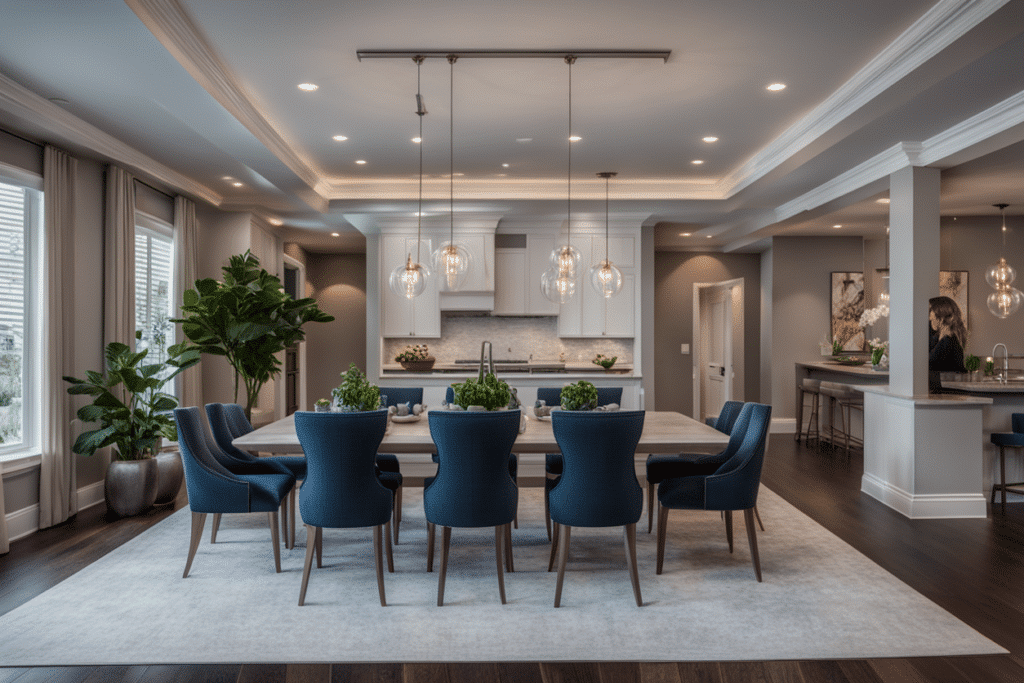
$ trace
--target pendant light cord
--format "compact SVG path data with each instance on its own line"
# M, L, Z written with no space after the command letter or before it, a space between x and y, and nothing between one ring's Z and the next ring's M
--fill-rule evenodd
M457 55L449 55L447 59L450 65L450 175L450 237L449 250L454 244L454 161L453 128L454 114L453 101L454 79L454 64L457 59Z
M568 146L569 144L567 175L567 247L571 248L571 218L572 214L571 205L571 180L572 158L572 138L573 134L572 129L572 67L576 60L576 57L572 55L566 55L565 60L569 67L568 86Z
M419 182L417 224L417 264L420 264L421 246L422 201L423 173L423 117L426 113L425 109L422 105L421 88L421 80L420 76L422 63L425 59L421 56L417 56L413 58L417 65L417 112L419 123Z
M609 261L609 182L611 175L606 175L605 179L606 183L606 255L605 259L606 265Z

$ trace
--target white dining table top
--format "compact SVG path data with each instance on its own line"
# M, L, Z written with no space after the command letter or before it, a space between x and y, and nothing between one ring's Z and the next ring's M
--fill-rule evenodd
M658 411L647 411L637 453L673 453L691 451L697 452L720 449L728 443L729 436L701 422L676 412ZM303 452L296 433L293 415L271 423L233 440L232 444L243 450L284 454ZM379 448L379 452L396 453L422 453L435 451L426 415L416 422L392 422ZM556 453L559 449L554 437L550 421L539 420L528 414L526 430L519 434L512 449L513 453Z

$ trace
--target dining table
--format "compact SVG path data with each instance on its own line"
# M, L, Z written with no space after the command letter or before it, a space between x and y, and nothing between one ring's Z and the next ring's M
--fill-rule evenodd
M729 436L700 421L677 412L667 411L646 411L644 425L635 458L638 476L644 477L647 455L654 453L712 453L721 451L728 442ZM377 452L398 454L404 479L409 483L416 483L426 476L434 476L437 467L429 455L435 451L426 413L417 420L407 421L391 420ZM560 451L549 420L535 417L530 409L526 411L525 429L521 430L512 448L519 460L519 478L522 485L543 484L545 453L556 453ZM257 453L302 454L303 450L295 430L294 415L289 415L233 440L232 444L243 450Z

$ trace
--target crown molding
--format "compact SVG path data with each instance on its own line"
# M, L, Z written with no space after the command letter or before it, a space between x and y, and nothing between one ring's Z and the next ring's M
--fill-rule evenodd
M1002 139L994 146L984 144L998 136L1024 124L1024 90L926 140L920 156L921 164L945 168L961 164L1000 148L1007 146L1008 142ZM1024 138L1024 131L1021 131L1016 141Z
M566 200L566 179L528 179L502 178L498 179L458 179L455 184L455 198L459 200L482 199L522 200ZM662 178L616 181L611 200L672 200L721 199L715 190L714 181L691 181ZM418 198L419 182L416 178L397 179L371 178L350 180L335 179L330 184L331 189L326 195L332 200L414 200ZM603 181L589 179L572 181L572 200L605 200L605 186ZM433 178L423 180L423 199L433 201L448 199L450 195L449 180Z
M788 129L748 161L720 181L718 191L724 197L731 197L789 159L926 62L1006 4L1010 0L940 0L909 28L806 116Z
M221 195L192 179L152 159L130 146L77 117L55 104L31 91L0 73L0 108L24 120L40 123L50 133L81 146L111 161L130 168L135 174L177 189L184 193L218 206L223 199Z
M251 132L264 146L310 188L323 196L322 173L296 151L270 123L216 52L204 37L178 0L124 0L143 23L169 52L210 95Z

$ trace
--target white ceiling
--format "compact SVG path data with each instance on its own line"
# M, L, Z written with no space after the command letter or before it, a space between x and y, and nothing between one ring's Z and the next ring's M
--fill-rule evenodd
M353 3L334 0L78 0L0 0L0 127L131 166L154 184L193 195L227 209L249 210L283 223L280 234L316 250L361 249L362 239L352 226L407 218L417 205L416 68L411 59L357 59L356 50L587 49L672 50L670 60L580 59L572 69L573 131L583 139L573 145L573 216L603 212L602 171L618 171L611 190L613 213L645 214L661 248L759 249L772 234L834 234L838 222L848 234L883 234L888 172L912 162L948 169L943 175L943 215L990 215L992 202L1024 205L1024 6L1022 0L863 0L803 1L697 0L442 2L403 0ZM454 210L550 221L566 214L569 69L561 59L460 59L454 66L454 107L449 109L449 63L439 58L423 63L425 210L429 214L447 213L449 202L449 123L454 109ZM320 85L312 94L297 89L301 81ZM779 94L764 89L775 81L788 84Z

